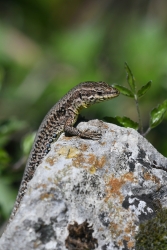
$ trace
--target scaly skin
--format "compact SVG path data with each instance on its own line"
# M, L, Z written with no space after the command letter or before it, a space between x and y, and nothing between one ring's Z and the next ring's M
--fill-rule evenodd
M40 126L38 131L31 151L28 159L22 181L20 187L18 195L9 221L11 221L15 215L20 205L22 199L27 189L27 184L33 177L36 169L42 161L42 160L48 153L50 151L51 143L57 139L62 132L66 132L71 135L76 136L83 138L91 139L96 140L100 138L101 134L94 132L82 132L77 129L73 127L82 108L87 108L87 107L96 103L111 99L119 95L119 91L104 82L94 82L90 81L81 83L75 87L71 90L54 105L45 117Z

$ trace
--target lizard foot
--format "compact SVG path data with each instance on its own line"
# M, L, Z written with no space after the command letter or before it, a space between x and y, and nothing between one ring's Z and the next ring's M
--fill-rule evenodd
M91 131L85 130L87 131L82 132L81 131L79 136L82 138L90 139L93 140L97 140L101 139L102 134L99 132L95 131Z

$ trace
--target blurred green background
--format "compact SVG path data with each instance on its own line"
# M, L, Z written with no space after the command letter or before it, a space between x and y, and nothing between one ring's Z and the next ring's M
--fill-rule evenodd
M149 118L149 111L167 98L167 1L163 0L128 0L124 1L118 0L77 0L71 1L61 0L6 0L0 2L0 224L2 225L9 215L13 206L22 176L28 154L35 134L43 118L50 108L69 90L80 82L91 80L96 81L103 80L110 84L116 83L126 86L126 76L123 63L127 61L135 77L139 88L150 80L154 81L151 89L141 100L140 105L145 131L148 126ZM105 116L126 115L137 122L137 115L133 99L121 96L116 99L93 106L83 112L87 119L96 118L101 119ZM162 124L150 132L147 138L162 155L167 156L167 115Z

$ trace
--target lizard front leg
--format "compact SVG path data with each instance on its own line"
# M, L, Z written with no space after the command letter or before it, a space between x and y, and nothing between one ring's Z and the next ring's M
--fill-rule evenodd
M64 132L68 133L70 135L74 136L78 136L82 138L95 140L99 140L101 137L101 133L96 131L84 130L86 131L81 131L74 127L73 128L73 124L71 124L71 118L68 118L66 121L65 125L64 126Z

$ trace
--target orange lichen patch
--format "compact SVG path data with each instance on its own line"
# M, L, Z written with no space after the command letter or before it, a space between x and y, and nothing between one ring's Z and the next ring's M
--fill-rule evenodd
M130 237L125 235L124 237L123 237L125 241L130 241Z
M118 224L113 222L110 222L110 231L115 234L117 233L118 228ZM119 233L118 237L120 235Z
M134 248L133 247L135 246L135 242L134 241L130 241L127 243L128 249Z
M48 156L46 159L46 163L49 163L50 167L51 165L52 167L57 160L57 158L52 156Z
M42 187L44 189L48 188L47 187L47 185L45 184L41 184L37 185L37 188L41 188Z
M77 155L76 156L74 159L73 157L73 166L76 167L85 167L86 156L84 154L81 153Z
M93 154L89 154L89 155L87 159L87 163L90 164L95 164L96 160L96 156Z
M124 229L125 233L132 235L131 236L135 234L136 233L134 233L136 228L134 224L133 226L131 221L130 223L128 223L126 228Z
M100 158L97 157L93 154L86 155L81 153L77 154L74 158L73 156L73 165L76 167L88 168L91 172L92 169L94 169L93 171L95 171L95 169L102 168L105 164L106 163L106 159L105 156L103 156Z
M101 168L104 167L104 166L106 162L106 157L104 156L100 157L102 158L97 158L96 165L97 168Z
M125 174L121 177L126 181L129 181L134 183L135 182L136 184L137 180L134 176L132 172L129 172Z
M131 228L127 227L126 226L125 231L127 234L131 233Z
M80 150L83 152L84 151L88 150L88 145L84 144L81 144Z
M114 197L119 197L120 201L122 202L124 198L123 197L121 194L121 189L122 187L127 181L132 182L136 182L136 178L134 177L132 172L128 173L127 173L121 176L121 178L116 178L112 176L109 180L107 184L107 195L105 200L108 201L108 200L111 196Z
M40 199L42 200L47 199L51 199L55 196L54 195L53 193L44 193L40 195Z
M145 172L143 176L145 180L150 180L155 183L160 184L160 181L158 177L154 175L147 172Z
M122 245L123 247L123 243L120 239L117 243L117 245L121 247Z
M102 126L104 129L108 129L108 125L105 123L103 123Z
M106 157L104 156L103 156L100 158L97 157L93 154L89 154L89 156L87 162L88 164L92 164L97 168L95 169L100 168L101 168L105 165L106 161Z
M111 178L108 184L107 185L107 194L105 199L106 203L111 196L114 197L119 197L121 201L122 199L123 201L123 197L121 195L120 190L122 186L125 182L124 180L115 178Z
M126 241L129 249L133 248L135 244L136 243L132 241L131 238L132 235L130 234L131 235L127 235L125 234L127 230L125 230L122 226L122 229L119 223L118 224L111 222L110 225L110 231L112 235L115 238L119 238L122 234L122 237L123 239L116 242L118 246L123 246L124 244L123 245L123 240L125 241Z
M124 209L121 205L120 207L119 204L121 204L124 199L124 197L122 193L121 192L122 186L127 182L136 182L136 180L133 175L133 173L126 173L120 178L116 178L113 176L111 176L107 184L107 199L105 199L109 202L106 204L109 204L110 200L108 201L109 198L112 197L112 201L115 200L112 203L112 206L110 210L114 211L110 214L110 232L113 238L118 246L124 246L124 245L126 241L126 245L130 248L127 249L133 249L135 242L133 241L136 230L135 219L135 215L130 212L132 211Z

